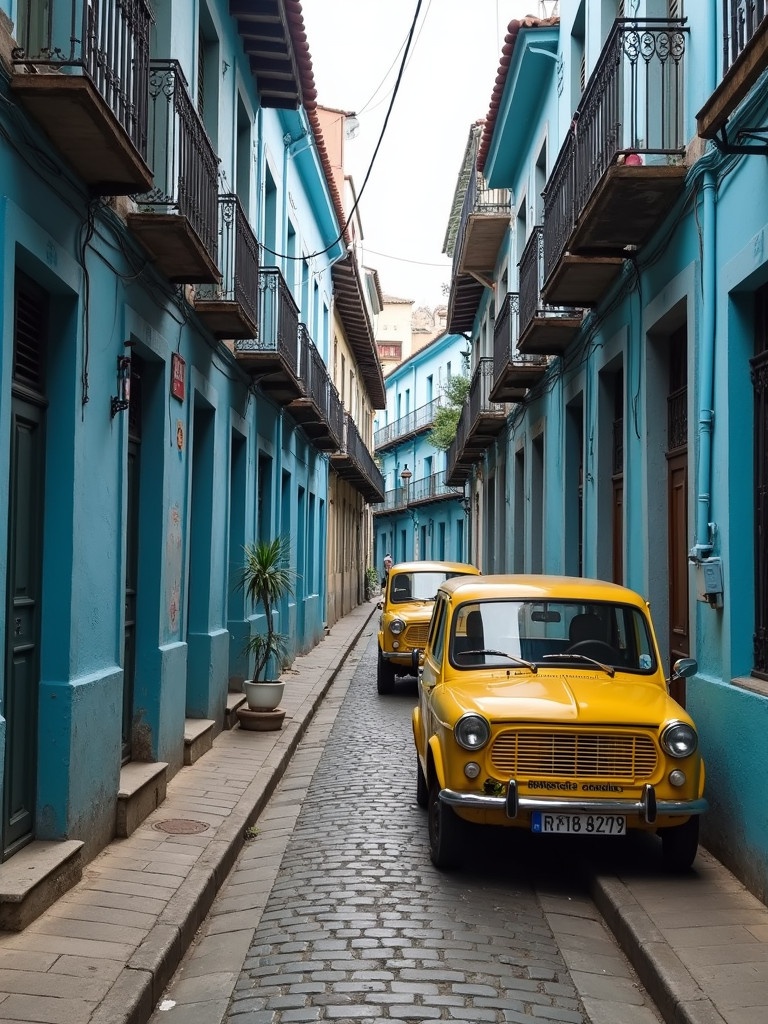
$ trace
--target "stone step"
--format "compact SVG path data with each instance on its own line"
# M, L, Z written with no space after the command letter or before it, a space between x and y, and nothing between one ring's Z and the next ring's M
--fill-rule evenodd
M238 724L237 710L245 704L246 700L245 694L241 691L229 691L227 695L224 724L224 729L231 729Z
M82 879L82 842L75 840L62 841L33 841L0 866L0 930L19 932L23 930L41 914L56 902L60 897Z
M188 766L193 764L213 747L215 721L211 720L186 718L185 722L184 735L184 765Z
M162 804L166 797L167 777L167 762L129 762L121 769L116 811L115 836L121 838L125 838L131 835L150 813Z

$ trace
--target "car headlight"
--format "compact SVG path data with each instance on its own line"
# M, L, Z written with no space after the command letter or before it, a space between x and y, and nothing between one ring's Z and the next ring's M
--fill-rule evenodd
M666 726L661 735L660 741L662 747L666 753L675 758L684 758L694 753L697 748L698 742L696 732L690 725L680 722L673 722Z
M490 727L487 721L481 716L469 713L462 716L457 722L454 728L455 739L460 746L468 750L476 750L485 746L490 738Z
M390 632L396 635L400 635L405 629L405 623L402 619L394 618L389 625Z

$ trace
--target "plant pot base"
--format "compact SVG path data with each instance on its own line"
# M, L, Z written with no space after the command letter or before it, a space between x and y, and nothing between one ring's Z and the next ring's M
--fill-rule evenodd
M245 707L237 708L237 714L240 728L252 731L271 731L280 729L286 714L285 709L279 708L267 711L255 711Z

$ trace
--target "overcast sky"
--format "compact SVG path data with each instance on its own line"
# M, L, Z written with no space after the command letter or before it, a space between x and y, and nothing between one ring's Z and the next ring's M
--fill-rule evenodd
M450 262L442 252L455 187L471 124L487 114L509 21L526 13L538 13L538 0L422 0L405 71L376 160L359 203L367 264L378 269L382 292L432 307L448 301L441 286L450 282ZM346 169L360 192L384 123L418 0L301 0L319 104L356 113L360 122L357 136L345 144Z

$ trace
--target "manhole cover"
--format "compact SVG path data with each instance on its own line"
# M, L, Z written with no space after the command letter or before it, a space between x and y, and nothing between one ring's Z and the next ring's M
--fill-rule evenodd
M169 819L154 823L153 827L157 830L163 831L170 834L191 834L203 832L209 828L208 824L199 821L186 819Z

